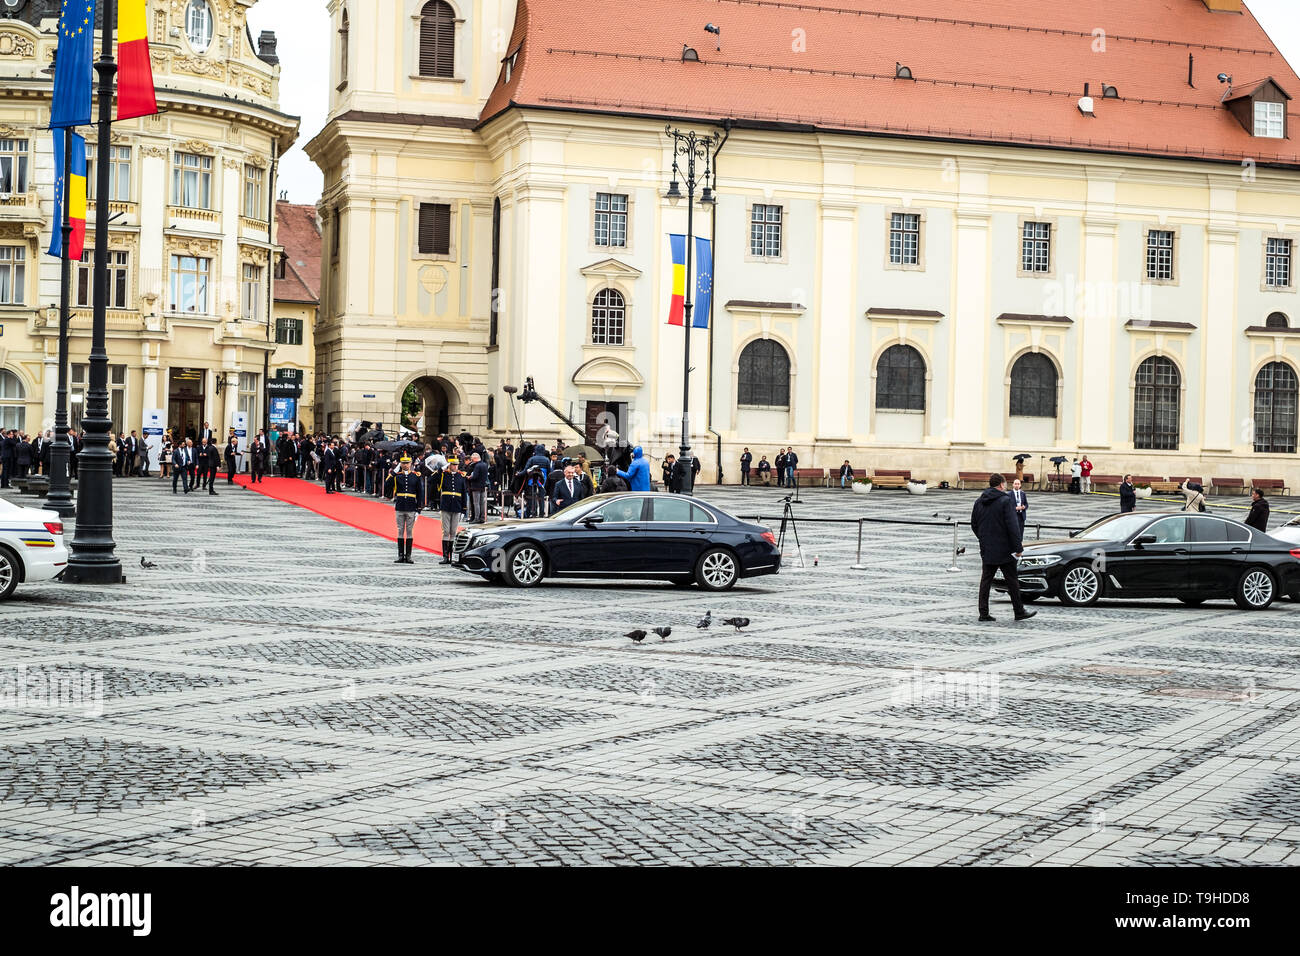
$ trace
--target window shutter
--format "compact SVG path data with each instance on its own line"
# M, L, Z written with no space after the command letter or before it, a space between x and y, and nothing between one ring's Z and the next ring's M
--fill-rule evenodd
M419 250L421 254L449 255L450 251L450 204L421 204L419 212Z
M453 11L443 0L433 0L423 6L420 27L419 74L423 76L450 78L454 76L454 41L455 27Z

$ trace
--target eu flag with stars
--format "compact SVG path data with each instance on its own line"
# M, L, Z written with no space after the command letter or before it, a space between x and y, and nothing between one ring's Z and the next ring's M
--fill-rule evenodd
M692 312L692 328L708 328L713 284L713 265L710 239L696 237L696 277L695 300Z
M91 124L93 83L92 66L95 14L95 0L63 0L61 16L58 27L58 40L50 128L61 128Z

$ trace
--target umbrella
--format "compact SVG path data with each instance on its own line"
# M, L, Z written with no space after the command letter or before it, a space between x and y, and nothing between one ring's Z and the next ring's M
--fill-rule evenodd
M1032 454L1025 453L1021 453L1014 456L1013 455L1013 459L1019 462L1033 457Z
M592 446L583 444L574 446L567 446L561 453L561 458L568 457L576 460L579 454L585 455L589 462L593 462L602 461L604 457L603 453Z
M391 440L378 443L377 447L379 450L388 452L399 451L404 452L408 451L417 452L423 452L425 447L421 444L407 440Z

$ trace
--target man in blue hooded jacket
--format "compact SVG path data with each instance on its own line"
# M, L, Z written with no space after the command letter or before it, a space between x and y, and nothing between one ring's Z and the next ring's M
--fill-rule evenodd
M651 491L649 461L644 457L642 448L638 446L633 449L633 460L627 472L619 470L617 475L627 481L631 491Z

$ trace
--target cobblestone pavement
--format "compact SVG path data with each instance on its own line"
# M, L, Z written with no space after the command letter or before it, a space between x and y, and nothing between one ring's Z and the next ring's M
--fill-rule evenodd
M219 497L173 497L158 480L116 482L116 535L129 583L115 587L26 586L0 610L0 689L27 682L29 699L0 707L0 863L398 865L433 863L1255 865L1300 864L1300 604L1247 615L1229 603L1123 602L1080 611L1045 602L1033 622L1014 624L1003 600L993 626L975 622L976 559L966 554L952 574L949 528L867 523L857 571L857 524L820 524L812 519L967 517L974 492L805 491L796 511L805 568L787 536L787 570L717 597L664 585L549 584L526 594L495 588L417 554L414 568L391 564L392 544L283 503L219 484ZM1114 499L1038 494L1031 499L1036 519L1075 528L1114 508ZM703 489L702 494L740 515L780 516L777 489ZM705 610L751 617L749 632L692 626ZM61 684L64 705L49 709L30 697L46 678ZM632 646L622 632L668 624L673 637Z

